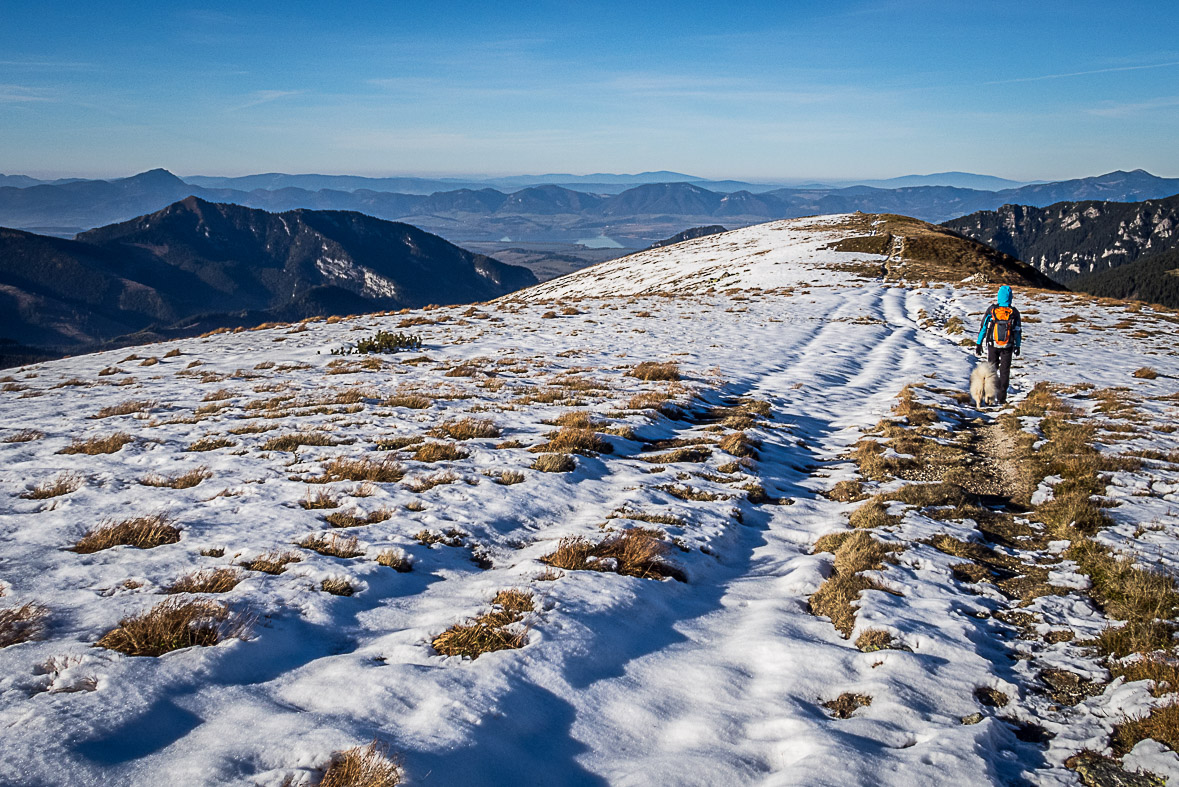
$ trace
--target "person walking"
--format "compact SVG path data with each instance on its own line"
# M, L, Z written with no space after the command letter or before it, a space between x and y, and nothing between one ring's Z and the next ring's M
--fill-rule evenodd
M984 315L982 324L976 342L976 355L981 356L984 340L987 347L989 363L996 368L998 376L998 400L1000 404L1006 403L1007 393L1012 355L1019 356L1022 338L1021 318L1017 309L1012 306L1013 293L1010 286L1004 285L999 288L995 303L990 306Z

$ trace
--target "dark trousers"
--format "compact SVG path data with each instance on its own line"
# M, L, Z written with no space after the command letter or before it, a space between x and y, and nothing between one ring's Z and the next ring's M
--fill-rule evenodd
M997 368L998 378L998 398L1000 403L1006 402L1013 348L999 348L988 344L988 361Z

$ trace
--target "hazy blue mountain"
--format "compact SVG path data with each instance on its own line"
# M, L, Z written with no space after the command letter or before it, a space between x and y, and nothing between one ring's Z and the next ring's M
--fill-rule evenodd
M151 214L83 233L74 241L0 228L0 341L48 353L79 352L113 342L186 335L225 325L253 325L265 321L423 306L429 303L462 303L488 300L537 282L531 271L461 249L436 236L406 224L385 221L354 212L298 210L277 214L230 204L217 204L190 197Z
M941 186L989 191L996 191L1026 186L1027 182L1010 180L989 175L952 171L922 175L909 175L884 179L871 179L838 181L830 186L843 187L858 185L887 189L923 186Z

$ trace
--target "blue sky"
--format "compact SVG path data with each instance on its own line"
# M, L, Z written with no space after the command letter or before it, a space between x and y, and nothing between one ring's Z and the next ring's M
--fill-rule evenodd
M51 175L119 176L159 166L181 174L243 174L264 171L433 175L672 170L705 176L750 179L879 177L950 170L982 172L1017 179L1059 179L1141 167L1164 176L1179 177L1179 39L1179 3L878 0L874 2L444 2L129 3L84 1L8 4L0 30L0 172Z

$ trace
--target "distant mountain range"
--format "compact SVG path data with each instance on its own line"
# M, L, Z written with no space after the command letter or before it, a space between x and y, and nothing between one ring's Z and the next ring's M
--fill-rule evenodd
M112 223L154 211L188 196L274 211L299 209L356 211L388 220L401 220L457 241L576 242L582 238L608 236L631 248L641 248L691 226L719 223L734 227L799 216L848 212L895 213L936 222L1008 204L1042 206L1065 200L1137 201L1179 194L1179 179L1161 179L1141 170L992 191L951 186L910 186L887 189L864 186L836 188L780 188L756 193L748 189L727 192L710 189L702 182L642 183L612 195L551 184L533 185L507 192L491 188L459 188L422 195L363 188L311 190L292 186L247 190L192 185L161 169L114 181L84 181L23 187L0 187L0 225L65 236L82 229ZM329 176L250 176L281 179L264 181L274 186L291 177L317 178ZM678 173L650 173L651 178ZM355 186L357 178L340 185Z
M199 333L215 328L327 315L488 300L537 282L531 271L471 253L409 225L384 221L354 212L296 210L279 214L189 197L155 213L83 233L74 241L0 228L0 353L10 361Z

